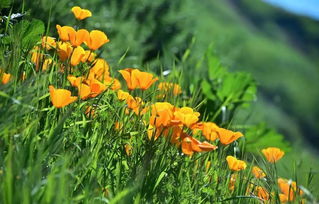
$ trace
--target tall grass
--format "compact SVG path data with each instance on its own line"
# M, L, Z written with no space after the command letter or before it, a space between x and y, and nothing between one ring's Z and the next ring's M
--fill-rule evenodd
M291 181L287 183L289 192L285 192L277 183L277 166L281 163L270 163L260 155L253 155L245 151L245 136L226 144L221 140L229 134L233 137L242 133L229 131L225 135L225 128L235 130L232 124L233 113L240 106L252 100L255 91L252 80L246 74L231 74L223 67L214 63L217 59L210 57L210 75L206 80L206 95L199 94L196 87L205 85L182 86L182 93L174 93L171 87L161 90L158 86L160 82L187 84L184 77L192 78L192 71L173 66L168 77L163 73L159 76L159 80L143 91L140 86L129 90L128 86L132 85L113 69L102 65L103 75L109 70L112 80L111 84L100 78L88 79L97 62L84 61L75 66L70 66L75 50L71 52L65 61L60 54L62 46L47 50L41 46L41 37L45 32L44 26L40 21L24 19L18 22L8 22L13 24L7 28L1 40L1 80L5 73L11 73L9 83L3 82L0 87L0 198L3 203L210 203L218 202L241 203L258 203L263 202L278 203L282 194L288 194L288 199L298 202L315 200L307 189L311 184L311 173L307 185L294 187ZM81 86L72 86L72 82L68 78L70 74L84 77L86 81L80 81L82 86L96 80L100 81L99 87L108 86L101 91L97 92L92 91L86 99L81 97ZM65 96L54 97L54 93L48 91L51 84L57 89L70 89L71 95L79 97L76 101L61 108L55 104ZM211 131L217 138L208 139L200 122L207 120L218 123ZM230 154L245 161L245 168L238 169L225 160ZM121 85L132 97L121 100L119 88L113 88L114 78L121 79ZM261 167L266 175L264 179L257 178L250 172L255 164ZM154 105L162 106L157 102L166 102L172 104L172 109L159 114ZM163 117L171 125L158 126L154 124ZM147 77L140 77L137 73L134 83L142 84ZM213 149L198 146L207 140ZM44 71L45 59L53 60ZM187 62L187 54L184 54L180 65ZM182 134L176 135L173 128L180 128ZM199 121L196 110L203 109ZM202 106L208 100L214 107ZM87 50L89 45L87 40L82 46ZM263 189L264 194L260 193L258 187ZM189 107L184 113L182 107ZM246 131L244 127L236 130ZM204 59L197 61L198 66ZM230 79L239 79L235 83ZM141 103L134 97L140 97ZM223 117L226 108L227 117ZM202 101L205 95L209 98ZM145 114L140 113L145 108ZM35 60L34 55L40 57ZM137 106L130 106L136 102Z

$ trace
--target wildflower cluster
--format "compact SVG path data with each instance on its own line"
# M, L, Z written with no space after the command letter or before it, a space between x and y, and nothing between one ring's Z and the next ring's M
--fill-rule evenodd
M116 110L115 113L123 111L124 117L118 116L117 121L111 121L114 126L113 131L120 136L113 140L122 140L121 135L132 137L134 131L138 133L133 137L140 137L144 144L154 145L160 140L168 143L169 147L178 152L177 157L198 160L199 156L205 156L206 173L211 181L209 173L214 171L214 165L219 167L228 165L227 174L227 178L220 178L215 174L216 180L227 180L228 189L230 194L237 190L238 183L244 180L249 184L245 189L245 195L256 197L263 202L272 202L277 200L284 203L302 199L304 193L295 182L281 178L275 178L277 182L276 187L269 188L270 177L267 171L259 166L255 166L253 162L241 160L232 147L238 148L238 140L245 137L241 132L230 130L211 121L201 121L201 114L184 102L182 106L168 102L184 93L180 85L163 80L151 73L134 68L125 68L118 71L121 76L119 79L114 76L111 68L105 59L98 57L98 50L110 41L104 31L96 30L90 31L76 27L56 25L58 40L50 36L43 36L40 43L31 50L30 57L36 72L50 72L54 66L62 79L53 81L48 88L51 104L56 108L60 110L67 106L78 107L86 106L84 115L92 120L98 120L99 114L95 109L103 104L100 100L105 93L114 96L116 105L120 104L122 109L116 109L114 103L109 105ZM266 165L273 167L285 154L280 148L270 147L260 151L268 162ZM127 158L132 158L139 148L134 142L127 142L127 137L124 144L120 143ZM72 11L76 19L80 21L92 16L91 11L73 6ZM5 72L0 69L1 84L7 84L12 78L11 74ZM131 124L129 130L125 130L127 124L132 121L139 123L138 128ZM243 172L247 171L249 166L249 177L243 177ZM222 164L213 163L212 158L209 154L214 156L216 161ZM27 76L23 73L20 79L25 80ZM85 105L89 101L93 101L92 106ZM120 81L126 82L123 86Z

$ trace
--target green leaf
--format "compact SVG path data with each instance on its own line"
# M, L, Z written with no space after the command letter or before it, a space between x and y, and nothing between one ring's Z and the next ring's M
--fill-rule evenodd
M14 34L18 35L22 43L22 48L28 49L34 46L40 39L45 30L45 28L43 22L39 20L34 19L30 21L26 20L23 20L16 24L13 29Z
M207 98L211 100L215 100L216 98L217 97L213 94L211 85L207 80L203 80L201 84L202 91Z
M164 178L167 173L165 171L161 172L161 173L158 178L155 185L154 184L153 193L157 187L160 183L163 178Z
M247 151L250 152L255 153L259 153L261 149L271 146L277 147L285 151L289 151L290 147L288 143L284 140L284 136L280 134L273 129L267 127L265 123L262 123L251 127L246 131L245 136L246 142L245 146Z

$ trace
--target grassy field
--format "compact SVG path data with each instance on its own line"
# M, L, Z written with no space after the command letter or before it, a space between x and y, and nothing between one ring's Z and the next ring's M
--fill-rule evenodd
M240 6L231 1L174 1L162 0L154 2L143 0L130 0L124 1L110 0L106 5L99 0L71 2L63 0L57 5L48 0L14 2L12 7L4 1L0 1L1 14L0 63L0 198L3 203L89 203L259 203L316 202L319 191L317 182L319 165L314 153L305 145L304 138L305 130L300 121L315 129L316 120L315 107L318 94L314 89L318 74L312 56L305 56L299 47L292 45L284 30L270 22L269 26L277 33L270 34L254 24L250 17L253 13L245 15ZM74 7L78 2L80 6L90 9L92 13ZM266 13L258 12L266 15L272 9L266 6ZM79 19L82 15L87 15L88 19ZM39 17L43 22L32 18ZM276 127L284 136L277 132Z

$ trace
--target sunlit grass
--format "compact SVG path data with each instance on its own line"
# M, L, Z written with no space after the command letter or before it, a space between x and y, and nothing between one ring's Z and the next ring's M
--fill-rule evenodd
M163 75L157 77L154 73L141 69L121 69L119 74L102 58L90 59L94 52L103 46L108 46L108 38L103 31L88 31L78 32L79 27L57 27L60 39L40 38L44 31L28 32L24 27L36 26L25 20L12 28L31 36L17 45L15 39L25 39L24 35L18 36L16 32L6 33L12 41L1 45L4 51L1 56L2 72L11 74L9 81L1 72L2 82L0 89L0 180L1 198L4 203L70 203L74 202L93 203L208 203L216 202L251 203L269 202L274 203L287 200L295 201L312 200L311 193L307 189L311 183L303 187L293 182L279 179L277 168L284 153L278 149L271 149L259 156L248 153L240 143L245 144L245 133L238 132L224 118L222 108L227 107L230 113L240 104L250 101L251 97L245 97L248 89L240 87L244 82L251 86L250 78L243 74L231 74L223 67L211 67L209 82L221 88L208 87L212 102L217 113L211 113L208 107L202 115L198 112L202 104L201 97L196 98L197 90L191 90L176 83L184 80L183 76L173 77L169 80ZM251 171L256 164L266 174L258 179ZM237 78L236 84L220 82L220 79L231 82ZM214 118L207 122L202 118ZM184 76L192 77L190 72ZM80 18L75 11L75 17ZM172 73L179 71L172 69Z

